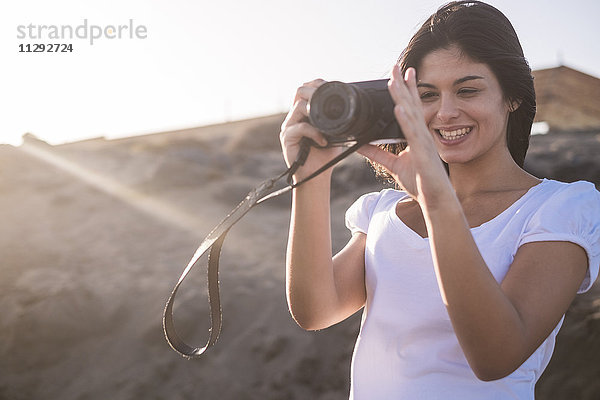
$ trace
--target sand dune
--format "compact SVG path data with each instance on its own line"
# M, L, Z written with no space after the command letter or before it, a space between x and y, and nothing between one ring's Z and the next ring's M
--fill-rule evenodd
M170 349L162 336L161 320L164 303L189 258L208 231L254 186L285 168L276 139L283 116L278 115L246 121L112 141L98 139L59 146L49 146L31 139L21 148L0 145L0 252L3 261L0 271L0 399L342 399L348 397L350 358L359 323L359 314L325 331L310 333L297 328L287 312L284 289L284 254L289 215L289 195L257 207L233 229L223 248L221 272L224 326L220 342L201 359L187 362ZM600 308L598 284L590 293L578 297L569 312L552 362L537 387L538 399L596 399L600 397ZM527 168L539 175L567 180L588 179L600 186L600 132L566 133L533 137ZM380 188L358 155L344 162L334 173L333 210L334 248L339 250L349 236L343 225L343 211L362 193ZM197 344L205 343L208 325L204 270L198 268L183 285L176 306L176 326L187 341ZM36 151L24 151L29 146L35 146Z

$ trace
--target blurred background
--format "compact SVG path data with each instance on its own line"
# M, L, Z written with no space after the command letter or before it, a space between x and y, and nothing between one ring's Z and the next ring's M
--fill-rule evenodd
M224 245L221 274L224 326L220 341L200 360L186 361L173 352L162 337L161 312L170 291L200 241L254 186L285 169L276 136L298 85L315 77L348 81L384 78L412 34L442 2L425 1L325 2L226 1L218 3L183 1L74 2L76 1L26 1L0 6L0 46L3 56L0 101L0 286L0 399L347 399L351 353L360 322L360 315L321 332L304 332L294 324L287 311L284 288L284 260L290 197L277 198L253 210L233 229ZM565 181L588 180L600 187L600 57L592 42L600 33L594 19L600 10L597 1L524 2L490 1L512 20L534 72L539 108L525 168L536 175ZM568 313L551 363L536 387L537 399L596 399L600 397L600 288L597 283L591 291L576 298ZM18 39L17 26L81 26L87 19L87 26L145 26L147 38L97 39L52 39L51 43L73 43L73 53L19 53L19 45L45 42L35 38ZM382 188L361 158L353 155L335 169L332 194L334 250L339 250L350 236L343 225L343 212L360 194ZM176 324L185 340L200 345L207 339L208 319L204 270L200 264L183 285L176 304Z

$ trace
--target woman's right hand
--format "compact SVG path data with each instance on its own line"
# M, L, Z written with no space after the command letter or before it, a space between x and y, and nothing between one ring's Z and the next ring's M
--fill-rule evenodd
M300 143L303 137L311 139L319 146L326 146L328 142L322 134L313 126L308 121L308 104L313 94L319 86L326 82L321 79L318 79L305 83L297 89L293 105L286 117L281 127L280 140L284 158L287 165L291 166L296 159L300 149ZM337 155L342 152L342 148L338 146L334 147L321 148L313 146L304 165L299 168L294 175L294 181L296 182L303 179L308 176ZM331 173L331 169L325 172Z
M364 281L364 238L357 235L352 239L352 245L346 247L334 261L332 255L330 204L330 190L331 168L293 192L286 267L286 291L290 312L298 324L305 329L321 329L339 322L355 312L364 305L366 296ZM314 93L325 81L318 79L304 84L297 90L293 105L281 127L280 140L284 157L289 167L297 158L303 138L311 139L319 146L326 146L327 142L324 136L307 121L309 101ZM343 151L342 146L324 147L313 146L304 165L300 166L292 178L297 182L307 177Z

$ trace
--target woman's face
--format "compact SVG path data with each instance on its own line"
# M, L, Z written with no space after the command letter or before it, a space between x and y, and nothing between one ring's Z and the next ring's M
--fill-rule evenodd
M509 105L495 76L486 64L473 61L456 47L434 50L424 57L418 70L418 80L417 84L422 103L426 123L435 140L440 157L449 164L456 163L465 163L498 152L505 152L510 157L506 142L506 135Z

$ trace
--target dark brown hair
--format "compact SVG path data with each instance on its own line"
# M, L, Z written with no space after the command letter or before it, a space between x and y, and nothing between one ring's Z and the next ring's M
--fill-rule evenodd
M506 99L520 105L509 115L507 131L507 142L510 153L517 165L523 167L525 157L528 147L531 128L536 110L536 101L532 74L513 26L504 14L494 7L479 1L454 1L439 8L421 27L413 36L397 61L403 73L410 67L418 69L424 57L434 50L456 46L467 56L477 62L484 63L491 69L498 81ZM397 154L405 147L403 145L385 145L386 149ZM388 174L382 173L381 168L376 166L376 171L388 179Z

